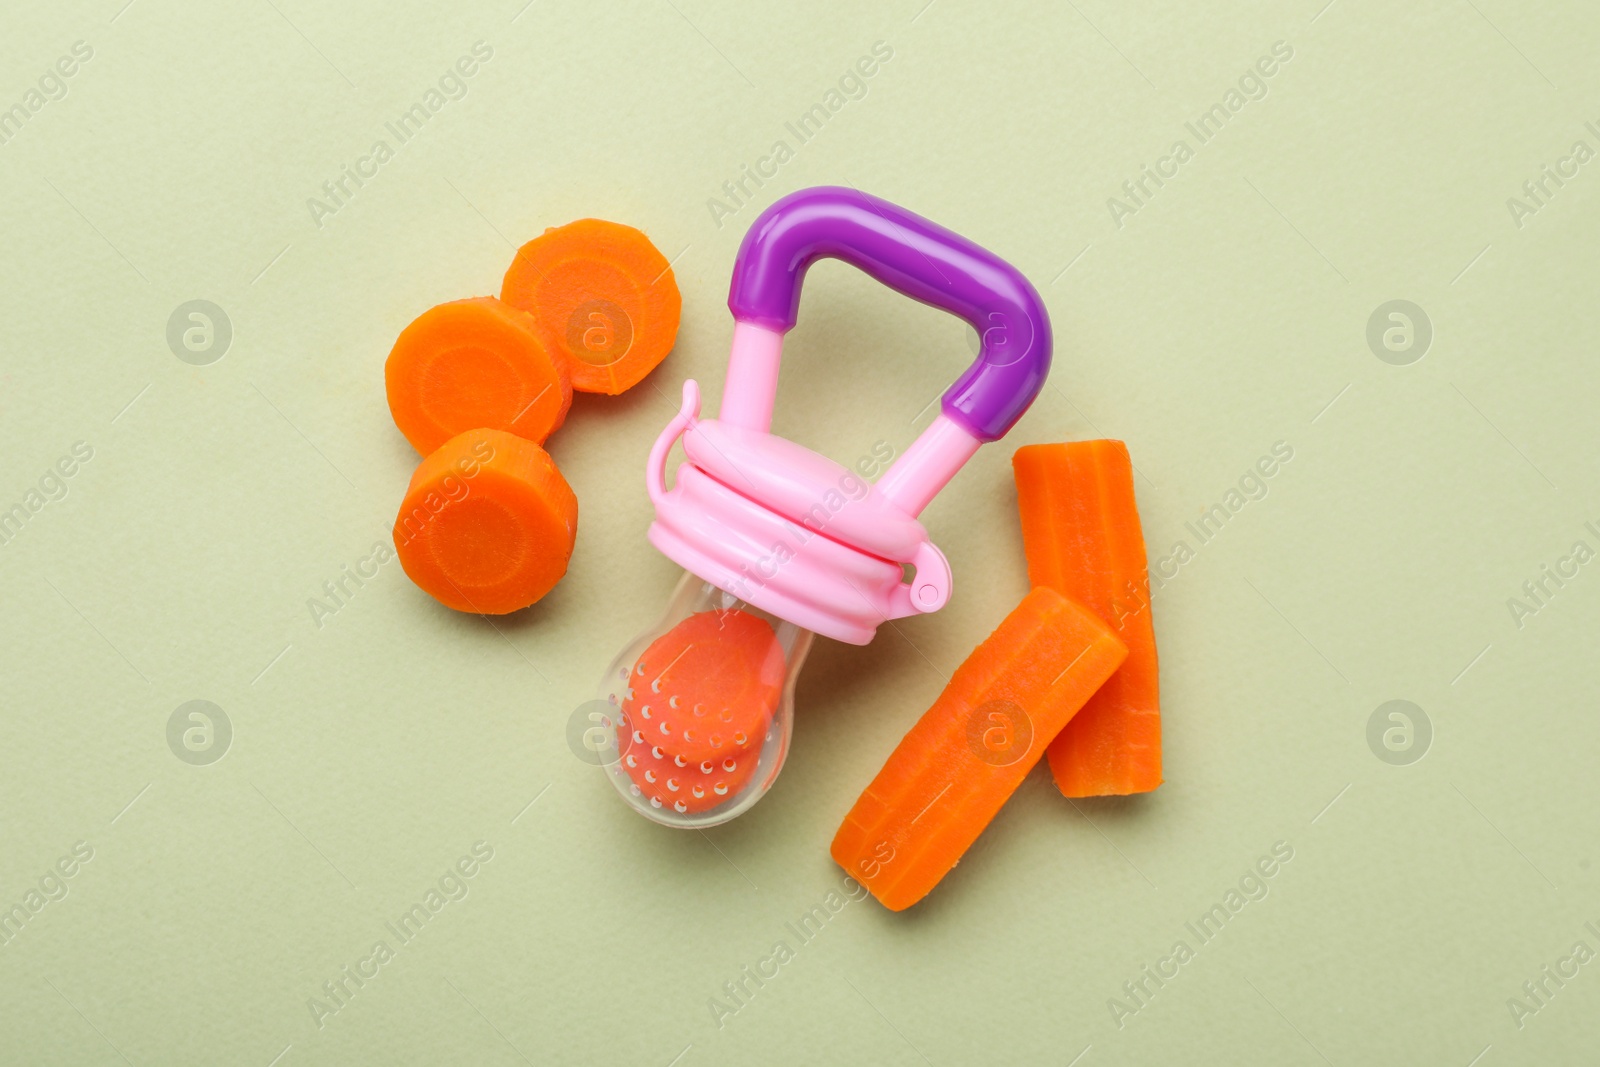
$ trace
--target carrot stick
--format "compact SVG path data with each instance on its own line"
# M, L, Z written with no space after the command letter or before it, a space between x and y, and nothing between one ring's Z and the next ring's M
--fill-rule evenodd
M385 365L386 391L394 421L413 446L425 456L461 432L481 427L509 431L540 445L563 422L571 403L572 385L566 362L551 355L529 314L489 296L444 303L426 311L401 332Z
M504 614L528 606L544 596L564 575L574 544L577 521L577 499L547 453L535 443L501 430L477 429L456 436L428 456L414 473L393 530L397 553L407 575L426 592L452 609L482 614Z
M1050 587L1087 605L1114 629L1129 650L1126 662L1049 746L1048 761L1058 787L1067 798L1152 792L1162 781L1157 653L1151 616L1145 545L1135 502L1131 463L1124 443L1112 439L1020 447L1013 459L1025 549L1031 584Z
M1127 649L1090 610L1047 588L1035 588L957 669L944 691L903 740L846 817L832 844L832 857L891 910L900 911L924 897L959 860L1042 756L1047 744L1123 661Z
M598 219L584 219L547 231L521 247L503 280L501 299L533 314L548 347L567 362L575 390L616 395L640 382L672 350L679 324L681 297L669 263L642 232L631 227Z

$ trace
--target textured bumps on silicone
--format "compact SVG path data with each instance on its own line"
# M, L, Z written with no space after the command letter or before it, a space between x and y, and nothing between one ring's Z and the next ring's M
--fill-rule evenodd
M769 623L752 613L735 610L700 612L689 616L654 641L634 664L622 710L624 727L641 742L696 764L761 744L780 698L786 667L783 652Z
M636 790L654 806L688 814L709 810L736 794L748 783L758 766L759 745L747 750L728 753L710 760L696 762L668 754L662 747L635 743L628 748L621 761Z

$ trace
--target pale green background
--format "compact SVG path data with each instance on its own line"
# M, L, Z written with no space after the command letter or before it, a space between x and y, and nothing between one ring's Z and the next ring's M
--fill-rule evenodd
M101 2L10 3L0 38L0 105L10 105L79 38L95 55L0 153L1 503L9 507L78 439L95 455L1 553L0 901L11 905L79 839L96 855L0 955L0 1061L7 1064L858 1063L1555 1064L1595 1058L1600 962L1591 963L1519 1031L1505 1001L1600 922L1595 655L1600 565L1591 564L1519 630L1505 602L1600 520L1595 444L1597 163L1518 229L1505 201L1600 119L1600 15L1578 2L1308 0L1201 5L809 4L771 11L731 2L388 4ZM659 611L676 571L646 544L642 462L688 375L719 395L730 327L724 300L734 249L758 209L791 188L847 182L903 204L994 248L1037 282L1058 339L1051 383L1008 440L976 458L924 515L957 575L953 603L856 648L821 642L804 674L788 771L756 810L713 833L674 833L635 817L566 745L566 723L612 654ZM1104 435L1129 441L1151 550L1162 553L1277 440L1295 457L1157 596L1168 783L1151 798L1068 805L1037 770L946 883L908 915L852 902L721 1030L707 1002L842 880L826 849L839 819L949 673L1026 589L1008 458L1015 444ZM431 303L496 290L514 243L584 214L636 223L674 260L685 306L677 350L646 384L619 399L581 397L551 448L582 503L578 546L567 579L535 609L493 624L439 608L392 565L319 630L306 601L385 536L415 458L387 416L380 366L398 330ZM881 439L903 450L970 356L961 326L834 263L813 270L787 356L775 429L850 463ZM496 850L471 887L319 1031L305 1003L478 839ZM319 230L305 204L478 39L495 50L469 87ZM705 203L881 39L894 57L767 188L719 229ZM1117 229L1105 204L1280 39L1295 57L1147 206ZM1280 839L1295 858L1120 1031L1106 1004ZM1395 297L1421 304L1436 330L1425 359L1391 367L1367 349L1367 317ZM1416 701L1436 730L1425 759L1396 768L1367 749L1367 717L1387 699ZM168 314L196 297L225 308L235 337L221 362L195 368L167 350ZM190 767L166 747L167 717L191 698L224 707L235 735L220 763Z

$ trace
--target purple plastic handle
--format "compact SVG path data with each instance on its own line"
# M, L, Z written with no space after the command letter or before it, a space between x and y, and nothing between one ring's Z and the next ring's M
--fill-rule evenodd
M1032 403L1042 387L1051 365L1052 337L1047 311L1034 287L1014 267L969 240L889 202L846 187L818 187L795 192L777 201L759 216L743 239L733 271L728 304L735 318L785 332L796 324L804 273L815 260L826 257L842 259L906 296L962 317L977 330L983 342L978 359L942 396L942 412L983 442L1001 438Z

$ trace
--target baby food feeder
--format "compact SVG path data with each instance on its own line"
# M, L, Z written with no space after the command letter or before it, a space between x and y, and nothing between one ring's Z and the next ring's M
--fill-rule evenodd
M815 632L851 644L867 644L881 622L940 609L952 593L950 566L916 517L982 444L1001 438L1034 400L1048 373L1052 351L1049 318L1037 292L1017 270L979 246L898 206L848 188L821 187L799 191L776 202L753 223L737 255L728 300L736 323L719 417L701 419L699 385L685 381L682 408L655 441L645 475L656 516L647 533L653 545L687 570L660 621L621 651L600 687L614 744L607 769L622 796L645 816L669 826L704 827L728 821L758 801L780 771L790 741L794 684ZM770 432L784 334L796 324L802 280L810 264L823 256L842 259L903 294L961 317L977 330L983 343L977 360L942 396L940 414L873 486L840 464ZM670 490L665 479L668 450L681 438L686 457Z

